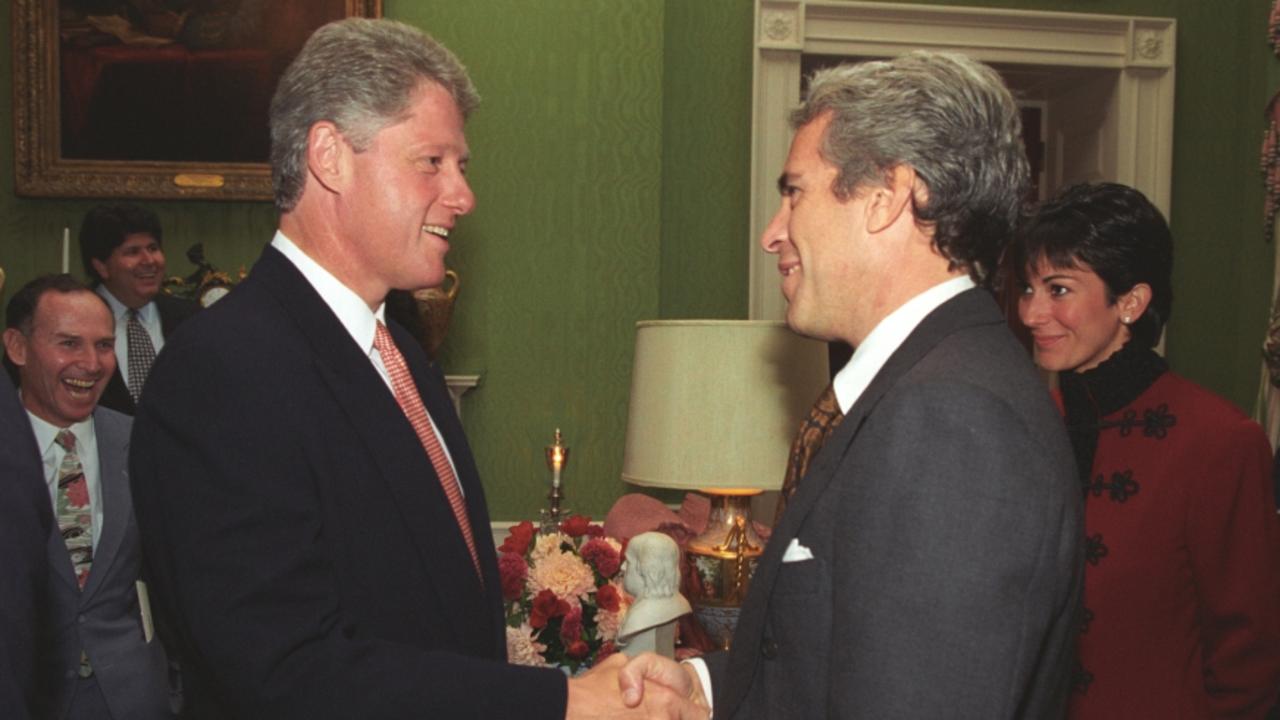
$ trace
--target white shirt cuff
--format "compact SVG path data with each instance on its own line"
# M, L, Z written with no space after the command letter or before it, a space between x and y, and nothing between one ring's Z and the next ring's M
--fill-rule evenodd
M714 717L714 711L711 681L708 668L704 660L696 657L681 661L693 667L698 677L701 684L704 696L706 700L711 717Z

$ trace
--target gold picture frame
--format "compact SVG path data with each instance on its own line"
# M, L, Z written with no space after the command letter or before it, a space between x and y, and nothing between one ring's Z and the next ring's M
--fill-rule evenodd
M265 137L252 125L253 141L225 149L233 143L218 135L217 122L258 115L235 102L242 88L252 88L253 109L262 111L287 60L279 28L290 28L294 44L325 22L342 17L382 17L382 0L264 0L245 6L261 12L288 13L312 22L269 23L258 17L257 36L270 39L260 47L242 46L219 52L216 42L227 32L229 13L207 13L193 31L192 8L219 3L167 3L163 0L135 0L128 3L135 26L124 16L93 17L92 34L108 31L134 35L122 43L78 44L70 21L80 3L75 0L12 0L13 97L15 188L18 195L29 197L247 200L270 200L272 196ZM145 128L157 110L201 126L170 130L161 149L138 153L128 147L156 136ZM154 91L156 77L168 78L180 92ZM253 158L230 158L248 145L253 145ZM186 108L178 103L188 96L206 107ZM101 84L106 77L112 80L109 93ZM139 96L151 105L137 110ZM242 3L226 2L221 7L238 8ZM180 76L197 72L204 73L195 79ZM130 73L148 82L133 83ZM113 136L104 135L112 129L124 129ZM77 74L63 68L65 60ZM230 159L217 159L220 151ZM139 158L153 152L153 159Z

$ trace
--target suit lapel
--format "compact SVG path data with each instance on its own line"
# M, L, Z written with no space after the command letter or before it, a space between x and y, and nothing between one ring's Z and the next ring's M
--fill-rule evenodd
M752 683L760 655L759 650L766 624L768 604L786 546L795 538L806 517L823 495L826 488L836 477L836 469L849 451L862 426L880 401L908 371L930 352L946 336L962 328L1002 321L989 294L984 290L970 289L949 300L925 317L887 361L816 456L807 474L801 480L759 561L741 612L728 662L725 693L717 698L717 706L726 705L726 717L731 717Z
M292 316L312 345L312 354L317 369L337 403L349 419L352 432L366 446L378 472L395 499L404 525L412 539L423 569L431 579L441 606L454 609L450 616L462 617L471 614L481 599L479 582L463 583L462 578L475 578L475 571L446 496L416 433L367 356L358 349L340 322L298 270L273 248L267 247L253 271Z
M104 582L103 578L109 574L112 564L116 559L132 511L127 472L127 459L130 424L110 415L106 411L99 409L94 412L94 426L99 459L99 479L103 521L90 571L83 593L84 600L90 598Z

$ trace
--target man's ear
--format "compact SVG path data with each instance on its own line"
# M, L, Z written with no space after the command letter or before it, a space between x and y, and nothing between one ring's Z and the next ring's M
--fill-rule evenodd
M25 366L26 362L26 339L17 328L7 328L2 335L5 354L13 364L20 367Z
M109 266L104 262L95 258L90 259L91 266L94 270L97 277L93 279L101 282L109 279Z
M871 195L868 205L868 231L872 233L880 232L897 222L904 212L909 212L912 197L917 190L918 180L914 169L904 164L895 166L885 174L885 185L867 190Z
M332 192L341 193L349 181L351 147L336 125L328 121L321 121L312 125L308 132L306 157L309 172L323 186Z
M1125 324L1135 321L1143 314L1149 305L1152 297L1151 287L1146 283L1137 283L1127 292L1117 297L1117 305L1120 309L1122 318L1130 318Z

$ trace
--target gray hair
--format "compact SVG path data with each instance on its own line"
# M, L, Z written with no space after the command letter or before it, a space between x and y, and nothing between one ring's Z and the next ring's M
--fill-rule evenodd
M279 212L292 211L301 196L307 169L307 139L311 127L320 120L333 122L358 153L366 150L377 132L404 119L412 93L424 82L434 82L450 94L464 118L479 104L479 97L464 67L448 49L423 32L407 24L383 19L350 18L326 24L312 35L281 78L270 105L271 157L274 200Z
M840 170L832 191L842 199L850 198L861 185L884 185L888 172L898 165L910 165L929 190L923 206L913 197L914 217L934 227L933 244L954 269L963 267L979 283L988 278L1011 239L1028 186L1029 172L1022 141L1020 113L1010 92L994 69L960 54L917 51L893 59L839 66L814 73L806 101L789 118L795 130L829 112L832 118L820 149L822 156Z

